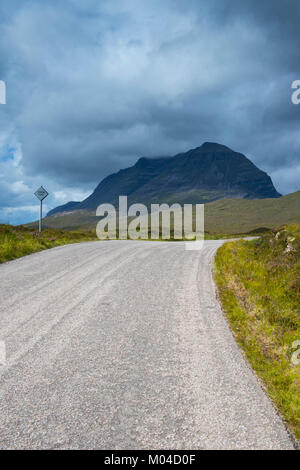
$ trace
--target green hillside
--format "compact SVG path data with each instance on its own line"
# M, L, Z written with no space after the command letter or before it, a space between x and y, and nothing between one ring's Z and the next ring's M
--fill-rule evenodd
M211 234L236 234L247 233L258 229L265 228L270 229L277 228L285 224L300 223L300 191L276 199L257 199L253 200L243 199L223 199L209 203L205 205L205 231ZM50 228L70 230L81 229L95 229L97 222L99 218L95 216L95 211L79 210L71 212L55 214L44 219L44 225ZM182 204L190 202L187 198L182 201L178 195L178 202ZM31 227L37 226L37 223L28 225Z
M99 218L95 216L95 211L82 210L74 211L73 212L61 213L50 216L43 219L43 227L47 228L51 228L61 230L76 230L80 229L85 230L95 230ZM29 227L32 228L38 228L38 222L34 222L26 225Z
M277 228L285 224L300 223L300 191L276 199L261 199L257 200L235 199L223 199L210 203L205 206L205 218L206 230L211 233L246 233L263 227L268 228Z

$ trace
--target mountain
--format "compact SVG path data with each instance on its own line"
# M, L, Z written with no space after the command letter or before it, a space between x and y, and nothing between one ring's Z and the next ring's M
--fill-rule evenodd
M94 210L102 203L111 203L117 206L119 195L127 195L129 204L136 202L148 205L152 203L207 203L215 200L227 198L260 199L281 197L273 185L271 178L264 172L258 168L246 157L242 154L234 151L223 145L206 142L202 146L173 157L147 158L141 157L134 166L122 170L103 179L90 196L81 202L70 202L62 206L57 207L49 212L48 216L60 213L82 210Z

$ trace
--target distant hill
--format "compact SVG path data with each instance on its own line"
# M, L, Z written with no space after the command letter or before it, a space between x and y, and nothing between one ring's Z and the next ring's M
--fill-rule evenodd
M205 205L205 230L212 234L235 234L248 233L255 230L259 231L265 229L276 229L283 225L296 223L300 224L300 191L279 198L265 199L224 199L211 202ZM95 229L97 223L99 218L95 216L95 211L83 210L80 210L67 213L57 213L44 219L44 226L59 229L73 230L78 228L85 229ZM38 224L30 224L31 227Z
M70 202L62 206L57 207L49 212L48 216L60 213L85 210L89 211L95 210L100 203L111 203L117 206L119 195L128 195L129 204L136 202L143 203L148 206L152 203L206 203L220 199L228 198L233 199L253 199L276 198L280 197L268 175L257 167L246 157L242 154L234 151L223 145L206 142L202 146L173 157L147 158L141 157L134 166L120 171L103 179L90 196L81 202Z
M264 228L271 229L276 229L286 224L300 224L300 191L275 199L251 200L240 199L228 200L220 200L210 203L205 206L205 230L211 233L224 233L235 234L246 233Z

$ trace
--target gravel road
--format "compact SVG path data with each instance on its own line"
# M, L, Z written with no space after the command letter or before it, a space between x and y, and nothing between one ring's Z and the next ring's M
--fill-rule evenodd
M243 357L234 340L217 301L211 270L214 254L222 241L207 241L202 251L186 251L180 242L109 241L76 244L41 252L0 266L0 340L5 341L7 353L6 365L0 365L0 448L5 449L284 449L294 448L292 442L282 422Z

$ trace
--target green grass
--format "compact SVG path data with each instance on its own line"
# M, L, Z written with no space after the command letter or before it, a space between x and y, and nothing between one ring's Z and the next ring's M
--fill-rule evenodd
M96 240L96 235L94 231L89 232L85 231L68 232L59 230L47 229L41 233L25 227L16 227L8 225L0 225L0 263L12 260L32 253L62 245L79 242Z
M297 350L292 347L294 341L300 340L300 225L290 225L279 231L263 235L260 239L249 241L228 242L218 250L215 262L215 277L219 291L219 295L225 312L238 342L243 349L251 365L265 385L266 390L295 436L300 440L300 366L292 363L292 355Z

